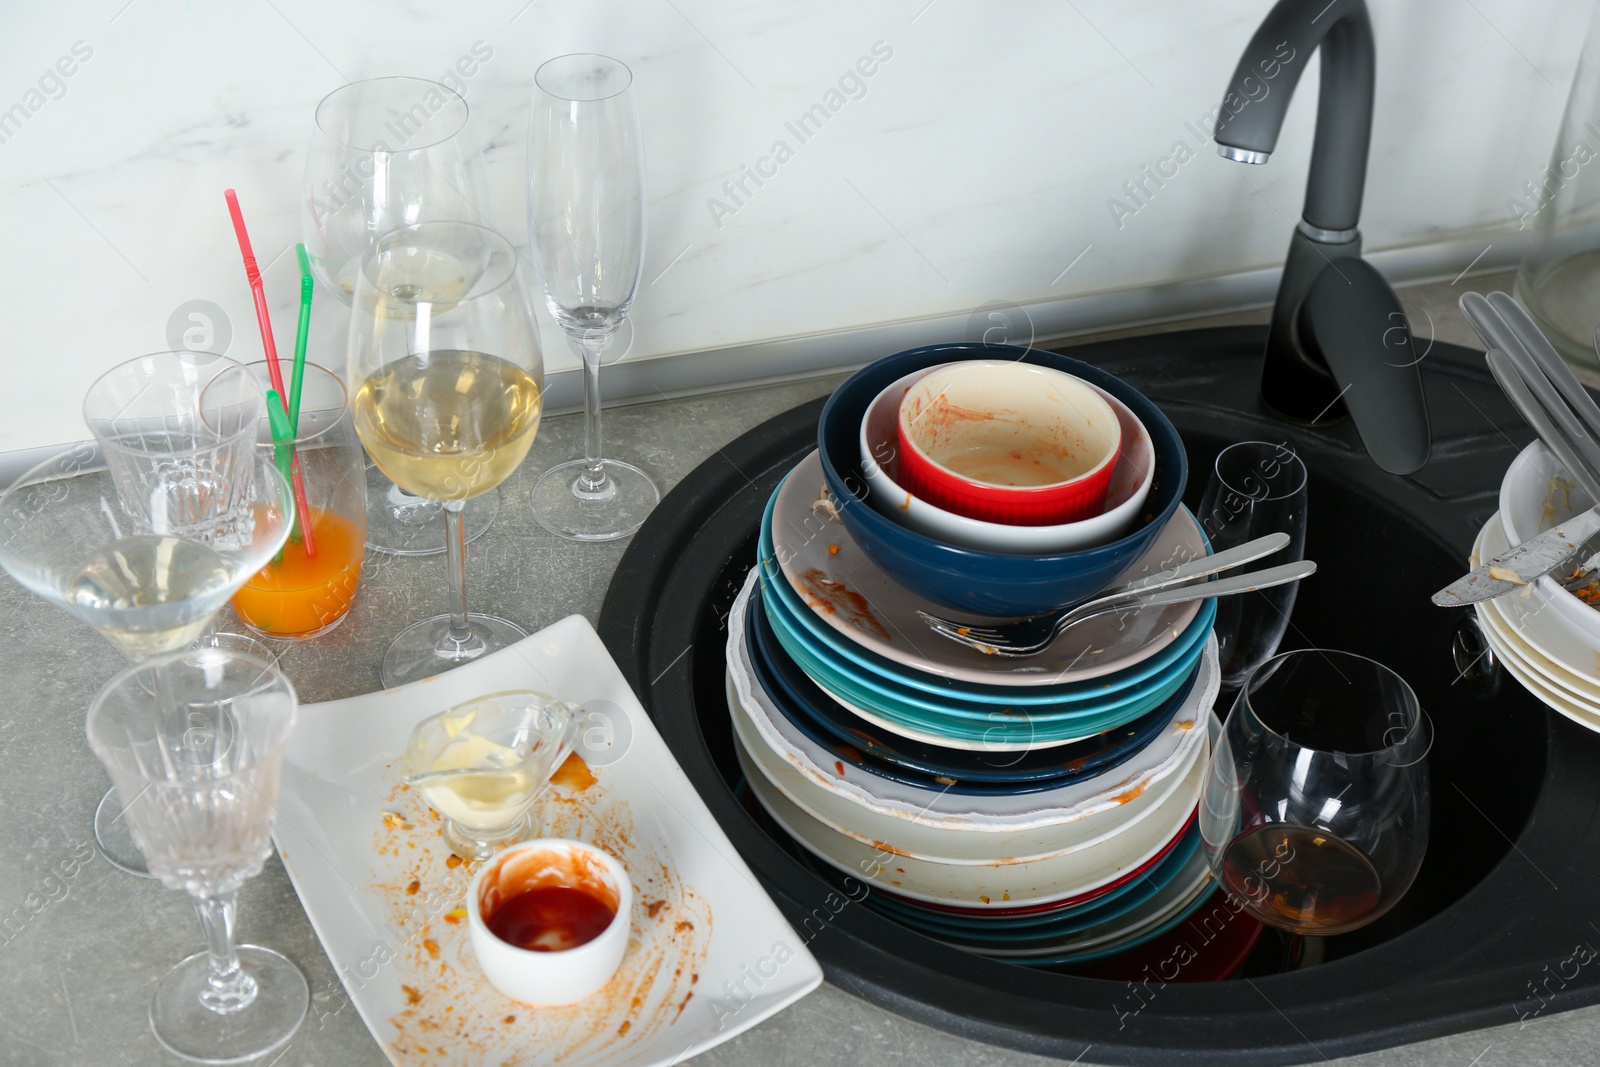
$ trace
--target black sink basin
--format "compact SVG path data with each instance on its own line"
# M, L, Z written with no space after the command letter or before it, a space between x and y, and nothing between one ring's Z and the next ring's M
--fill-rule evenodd
M1092 1044L1096 1060L1142 1063L1302 1063L1600 1002L1600 930L1585 919L1600 872L1600 738L1552 714L1508 679L1477 682L1460 677L1449 652L1460 614L1433 608L1427 595L1458 575L1477 528L1494 509L1499 476L1528 436L1482 367L1481 353L1436 344L1423 365L1435 436L1434 460L1414 477L1394 478L1370 463L1348 425L1312 430L1279 423L1254 400L1264 329L1229 328L1074 347L1070 353L1124 377L1162 405L1183 435L1191 460L1191 506L1201 492L1212 457L1226 443L1246 439L1288 440L1311 470L1308 551L1322 569L1302 586L1286 644L1337 647L1371 656L1400 671L1415 688L1437 729L1430 761L1434 794L1430 849L1418 880L1399 906L1370 928L1324 941L1321 964L1275 974L1289 954L1258 953L1247 978L1219 983L1112 982L1014 967L937 944L844 899L782 834L770 834L742 806L722 683L726 611L752 562L760 509L780 477L813 446L820 402L802 406L750 432L683 480L634 539L608 590L600 631L684 768L733 841L836 983L888 1008L966 1036L1072 1060Z

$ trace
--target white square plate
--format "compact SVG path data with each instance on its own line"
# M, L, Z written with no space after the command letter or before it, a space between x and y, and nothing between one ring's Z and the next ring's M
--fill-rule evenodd
M678 1063L756 1024L813 990L823 980L820 968L736 852L677 764L587 619L575 614L482 661L403 688L301 708L286 757L274 836L280 855L317 934L363 1020L393 1062L437 1065L560 1064L564 1067L645 1067ZM503 997L482 976L469 945L463 907L471 866L452 859L439 834L439 820L399 778L397 764L416 721L471 697L509 689L535 689L583 705L588 713L581 747L593 776L572 762L535 807L540 834L587 839L617 856L628 869L636 890L632 937L620 972L600 994L570 1007L534 1009Z

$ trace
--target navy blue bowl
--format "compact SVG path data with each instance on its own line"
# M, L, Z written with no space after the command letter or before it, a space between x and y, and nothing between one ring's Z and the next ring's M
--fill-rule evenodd
M921 347L884 357L855 373L832 393L819 419L818 444L826 480L843 522L863 552L895 581L921 597L955 611L1000 619L1043 614L1079 603L1115 582L1145 551L1178 508L1187 480L1187 459L1180 436L1161 410L1141 393L1107 372L1061 354L1012 346L956 343ZM1018 555L989 552L943 543L896 523L866 503L868 487L859 465L859 429L870 403L883 389L909 373L955 360L1015 359L1064 371L1106 390L1130 408L1150 433L1155 455L1155 473L1149 496L1135 530L1116 541L1091 548L1051 555Z

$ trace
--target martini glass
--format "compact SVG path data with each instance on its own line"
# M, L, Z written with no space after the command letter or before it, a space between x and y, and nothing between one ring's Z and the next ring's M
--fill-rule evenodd
M288 536L294 513L290 487L269 458L249 452L242 469L232 472L236 483L230 499L240 505L221 535L206 536L184 515L184 536L124 507L117 481L94 442L81 442L56 453L22 475L0 497L0 566L31 592L80 617L135 663L194 646L232 595L280 549ZM110 863L130 873L148 875L147 867L123 820L113 790L98 804L95 821L95 841Z

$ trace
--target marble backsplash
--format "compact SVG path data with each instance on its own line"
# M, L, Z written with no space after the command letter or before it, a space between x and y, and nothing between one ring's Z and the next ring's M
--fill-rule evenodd
M185 335L257 359L259 341L221 190L238 189L265 272L281 345L292 330L304 158L316 101L347 80L396 73L453 79L467 97L486 148L496 225L525 246L522 178L532 73L543 59L569 51L607 51L634 66L645 125L651 197L647 259L618 394L649 395L858 362L893 346L964 334L1019 305L1040 337L1267 299L1300 206L1310 148L1317 80L1308 71L1271 164L1249 169L1216 156L1207 123L1242 46L1268 7L1264 0L898 0L743 3L732 0L512 0L489 2L108 0L13 7L0 40L0 280L12 335L0 397L0 452L83 437L77 405L88 382L110 365ZM1378 100L1362 228L1375 260L1395 277L1443 276L1516 262L1517 220L1508 204L1546 165L1592 5L1578 0L1372 0L1379 51ZM314 314L312 357L341 367L346 309L322 296ZM572 400L574 357L547 320L546 355L556 405Z

